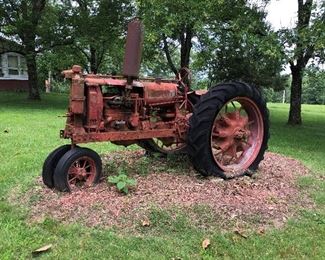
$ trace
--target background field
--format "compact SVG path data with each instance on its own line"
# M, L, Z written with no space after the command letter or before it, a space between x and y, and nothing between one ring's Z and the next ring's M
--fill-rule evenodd
M64 115L68 97L61 94L50 94L43 96L42 101L31 102L26 100L26 94L0 92L0 99L0 254L0 259L29 258L34 249L49 243L53 244L53 249L41 257L68 259L91 258L112 258L116 259L139 258L164 258L168 259L179 257L183 259L196 258L213 259L217 257L245 258L325 258L325 144L325 106L317 105L303 105L303 126L293 128L286 125L288 110L288 104L268 104L271 115L271 136L269 150L289 156L300 160L313 171L313 177L302 177L298 183L302 191L310 194L317 204L317 210L311 211L302 210L300 218L291 220L282 230L271 230L262 235L256 233L248 237L234 240L232 232L220 232L217 227L213 232L192 227L184 214L180 213L173 222L167 212L159 211L152 214L152 220L155 224L151 231L142 235L124 234L114 229L88 228L79 223L72 225L64 225L49 218L39 224L31 224L26 221L28 208L11 206L7 199L15 192L23 192L33 187L35 179L40 173L43 161L49 152L65 142L58 137L59 129L63 128L65 119L57 116ZM102 153L122 148L109 144L103 143L88 145L100 153ZM205 251L201 249L201 241L208 236L212 242L211 247Z

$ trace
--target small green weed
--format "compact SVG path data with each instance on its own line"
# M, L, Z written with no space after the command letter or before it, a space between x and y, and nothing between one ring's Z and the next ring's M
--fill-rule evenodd
M131 187L136 186L136 180L128 177L126 173L127 172L125 168L121 168L118 175L108 177L108 182L112 184L115 184L118 190L121 192L125 194L128 194L130 186Z

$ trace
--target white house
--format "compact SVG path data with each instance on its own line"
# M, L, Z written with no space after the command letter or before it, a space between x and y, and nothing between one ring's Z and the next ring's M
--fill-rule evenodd
M27 71L26 60L24 54L20 45L16 43L0 37L0 90L28 90L28 76Z

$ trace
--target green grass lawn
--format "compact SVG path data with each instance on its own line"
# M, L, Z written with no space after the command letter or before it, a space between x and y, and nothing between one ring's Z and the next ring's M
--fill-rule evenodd
M147 231L142 231L141 235L127 234L114 229L88 228L79 223L71 225L65 225L48 218L41 223L30 224L26 220L28 208L13 206L7 201L12 192L25 190L32 187L36 177L40 174L43 161L49 152L65 142L58 137L59 129L64 128L65 118L57 117L65 114L68 96L56 94L44 95L42 101L26 101L26 94L0 92L0 259L32 258L31 252L38 247L48 244L53 244L52 250L42 255L41 258L66 259L94 259L98 258L109 259L170 259L179 257L183 259L248 258L302 258L325 259L325 187L324 183L325 163L325 106L303 105L303 126L294 128L286 125L288 104L269 104L271 116L271 136L269 150L299 159L313 171L313 177L305 177L298 181L302 190L309 192L317 204L317 210L313 211L302 210L300 218L291 220L282 230L270 230L263 234L253 234L246 239L233 239L233 232L222 232L217 228L213 231L202 230L192 226L184 214L180 214L175 220L171 221L170 216L164 212L153 213L151 221L154 225ZM120 149L108 143L88 145L100 153ZM211 239L211 247L204 251L201 247L201 241L207 237Z

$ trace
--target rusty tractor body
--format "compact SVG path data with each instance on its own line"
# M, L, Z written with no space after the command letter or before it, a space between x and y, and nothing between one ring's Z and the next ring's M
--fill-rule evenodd
M193 105L188 101L187 95L182 95L179 91L179 86L177 80L165 80L155 79L133 80L129 84L127 78L112 76L82 75L80 66L74 66L71 70L65 71L65 75L72 80L69 109L67 115L68 118L65 129L61 131L61 137L71 139L73 144L104 141L109 141L124 145L129 145L135 143L139 140L155 138L165 138L167 142L184 143L188 120L188 108Z
M60 132L61 138L71 139L71 145L65 145L58 148L51 153L45 161L43 167L43 181L49 187L54 187L61 191L70 191L73 185L82 187L94 184L99 181L101 173L101 160L97 153L89 149L77 147L79 143L100 142L111 142L115 144L127 146L133 144L137 144L151 153L156 152L163 154L178 153L188 153L195 168L204 175L217 175L227 179L249 173L255 170L262 159L267 146L268 135L268 115L265 102L257 89L242 82L232 82L220 84L208 91L191 91L188 84L189 69L182 69L176 79L144 78L139 78L140 63L143 37L143 29L140 21L136 19L129 24L123 71L123 76L83 74L80 66L75 65L69 70L63 72L65 78L71 79L69 105L65 129Z

